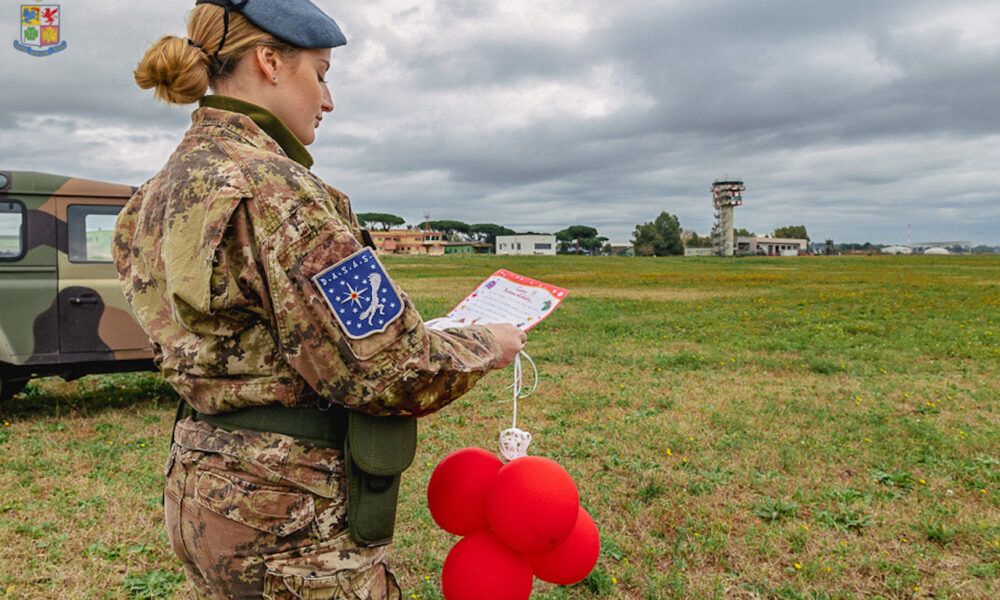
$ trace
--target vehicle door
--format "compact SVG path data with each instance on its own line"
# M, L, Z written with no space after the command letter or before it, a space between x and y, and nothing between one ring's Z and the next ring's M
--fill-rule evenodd
M56 293L57 271L56 233L54 207L48 198L32 194L3 193L11 188L11 175L0 173L0 307L0 361L15 364L44 361L44 356L58 354Z
M64 354L113 352L116 359L147 358L150 349L148 338L133 317L122 292L111 254L115 222L125 200L114 198L63 197L58 200L57 214L67 225L59 230L60 248L67 250L59 255L59 349Z

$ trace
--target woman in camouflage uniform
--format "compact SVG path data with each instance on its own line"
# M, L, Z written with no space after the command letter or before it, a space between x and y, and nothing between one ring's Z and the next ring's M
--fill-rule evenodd
M465 393L487 372L508 365L523 345L525 335L511 326L469 327L428 331L408 297L394 285L369 249L346 196L310 172L312 161L307 149L324 114L334 109L324 77L332 48L347 43L336 24L307 0L200 0L188 19L188 40L166 36L151 46L134 73L138 84L172 105L199 102L186 135L160 172L140 187L119 216L113 251L125 294L151 339L163 374L190 408L176 424L167 467L164 514L170 541L201 598L400 598L401 591L386 561L386 547L357 545L347 530L343 441L347 410L383 417L418 417L433 412Z

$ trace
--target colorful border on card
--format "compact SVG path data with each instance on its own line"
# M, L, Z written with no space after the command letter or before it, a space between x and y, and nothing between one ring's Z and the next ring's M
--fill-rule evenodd
M521 275L505 269L499 269L486 278L471 292L448 313L449 318L460 307L478 294L490 279L501 278L523 286L543 289L548 292L553 298L552 306L536 321L524 327L524 331L530 330L550 315L569 294L567 289L556 286Z

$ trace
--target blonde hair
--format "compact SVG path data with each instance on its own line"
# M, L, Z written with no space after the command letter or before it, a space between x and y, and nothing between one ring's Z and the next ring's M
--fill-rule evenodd
M228 30L225 35L225 41L216 61L214 57L224 34L223 8L212 3L195 6L188 19L188 39L165 35L148 49L134 72L135 82L143 89L155 88L155 96L164 102L181 105L196 102L205 95L210 85L231 75L239 61L256 46L272 47L288 57L294 56L298 49L278 39L259 28L237 12L230 10Z

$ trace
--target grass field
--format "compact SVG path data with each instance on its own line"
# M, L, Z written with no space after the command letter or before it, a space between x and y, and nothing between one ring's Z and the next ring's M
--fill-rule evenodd
M21 250L21 241L20 236L6 236L0 235L0 257L6 257L17 256Z
M908 256L729 260L463 257L388 260L388 267L427 317L441 315L490 272L501 266L571 289L571 296L555 314L529 335L528 350L541 368L540 391L519 406L519 426L534 433L533 453L556 459L570 471L602 533L602 554L594 574L571 589L536 583L534 598L996 598L1000 593L1000 258ZM163 532L159 507L161 474L174 407L170 391L151 374L86 378L73 384L42 379L0 410L0 598L191 597ZM490 448L510 420L509 371L491 376L467 396L422 423L418 459L405 478L394 556L409 599L437 599L440 567L454 538L433 526L422 495L433 467L447 452L471 444Z

